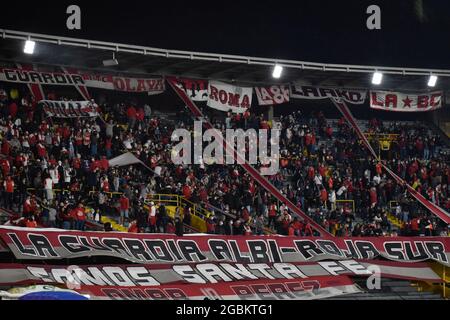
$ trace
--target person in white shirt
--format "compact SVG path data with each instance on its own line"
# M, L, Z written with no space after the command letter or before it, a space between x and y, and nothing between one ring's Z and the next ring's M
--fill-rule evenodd
M57 212L55 208L51 207L49 209L49 227L53 228L56 227L56 218Z
M59 180L59 179L58 175L59 177L58 171L54 168L53 167L49 170L49 174L51 178L52 179L54 184L58 184Z
M342 196L343 193L347 191L347 189L344 185L342 186L341 186L337 192L336 191L336 195L339 197Z
M314 178L315 184L319 186L320 185L322 185L322 176L320 174L316 174Z
M369 169L367 169L364 171L364 175L367 180L370 181L371 175L371 173Z
M376 185L380 184L381 180L381 178L379 174L378 174L373 177L373 181Z
M52 201L53 199L53 180L51 177L47 177L44 181L44 188L46 192L46 198L48 201Z
M156 231L156 207L154 204L154 202L150 202L149 215L149 224L150 232L155 233Z
M63 174L64 172L64 181L66 189L70 184L72 175L72 173L73 169L70 167L64 167Z
M334 210L336 209L336 193L334 189L332 190L331 191L329 195L329 200L331 204L331 209Z
M144 111L145 117L146 119L150 119L152 112L152 111L151 107L147 104L145 104L144 107Z

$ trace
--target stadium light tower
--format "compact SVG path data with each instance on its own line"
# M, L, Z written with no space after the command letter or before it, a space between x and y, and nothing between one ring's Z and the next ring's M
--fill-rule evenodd
M428 82L428 86L430 87L434 87L436 85L437 79L438 77L434 75L430 75Z
M24 47L23 52L27 54L33 54L34 52L35 45L35 41L30 40L26 40Z
M372 84L376 85L380 85L382 81L383 75L382 73L378 72L374 72L373 75L372 80Z
M276 79L280 78L283 70L283 67L280 65L276 64L273 69L273 73L272 74L273 78L277 78Z

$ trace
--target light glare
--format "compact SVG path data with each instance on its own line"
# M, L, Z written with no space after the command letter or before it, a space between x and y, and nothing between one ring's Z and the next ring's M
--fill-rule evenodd
M28 54L32 54L34 53L35 43L34 41L28 40L25 42L24 49L24 53Z
M282 74L283 67L279 65L275 65L274 67L272 76L275 78L280 78L281 76L281 72Z
M372 83L373 84L377 85L381 84L383 76L383 74L379 72L376 72L373 74Z

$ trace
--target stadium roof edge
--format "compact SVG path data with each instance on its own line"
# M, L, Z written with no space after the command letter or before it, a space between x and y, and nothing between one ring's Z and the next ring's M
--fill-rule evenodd
M432 69L401 67L371 66L363 65L333 64L291 60L266 58L224 54L165 49L117 43L58 36L27 32L4 29L0 29L0 37L4 39L29 40L52 44L104 50L115 52L124 52L151 56L192 60L223 62L252 65L273 66L277 64L287 68L309 70L339 72L372 73L376 71L397 75L428 76L431 74L443 77L450 77L450 70L442 69Z

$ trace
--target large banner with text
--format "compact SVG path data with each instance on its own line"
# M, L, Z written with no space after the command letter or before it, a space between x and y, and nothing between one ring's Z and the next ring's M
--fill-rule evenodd
M136 77L120 76L109 74L98 74L77 70L70 70L73 72L69 72L65 69L61 69L65 72L47 72L35 70L28 70L17 68L0 68L0 81L42 85L84 86L90 88L96 88L137 93L146 93L150 95L162 93L165 89L165 84L164 79L160 77L156 78L140 78Z
M370 107L373 109L398 112L421 112L432 111L441 108L443 103L443 92L441 91L418 94L414 94L398 92L384 91L370 91Z
M232 85L217 81L210 81L208 87L208 96L207 105L211 108L227 112L229 111L235 113L244 113L251 106L252 100L252 95L253 87L240 87Z
M393 278L438 282L442 281L428 263L432 261L449 267L450 249L450 239L443 237L400 238L327 238L267 236L236 236L192 235L181 237L168 234L144 234L109 232L84 232L53 229L33 229L2 226L0 230L0 239L3 255L11 255L5 263L0 263L0 286L5 287L36 284L61 285L81 293L87 293L98 299L201 299L208 297L223 299L260 299L265 298L315 299L359 292L352 280L353 277L383 276ZM96 262L101 257L102 264Z
M317 100L326 99L330 98L341 99L346 102L353 104L364 104L367 94L366 90L350 89L343 88L323 87L311 86L307 85L295 84L290 85L290 97L293 98L300 99Z

